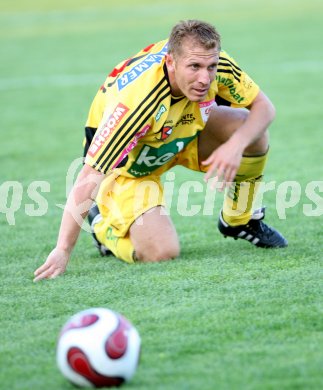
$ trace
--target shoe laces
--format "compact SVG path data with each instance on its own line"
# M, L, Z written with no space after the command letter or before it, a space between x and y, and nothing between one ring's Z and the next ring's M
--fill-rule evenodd
M250 220L247 225L250 228L255 232L259 232L260 231L266 235L268 237L272 235L274 233L272 229L266 224L262 221L265 217L265 207L260 208L254 211Z

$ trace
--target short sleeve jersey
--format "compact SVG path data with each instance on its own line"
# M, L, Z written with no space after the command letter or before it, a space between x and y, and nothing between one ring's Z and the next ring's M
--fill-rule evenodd
M260 89L228 54L221 50L216 79L212 82L206 98L200 102L193 102L184 97L172 97L165 64L165 55L167 51L167 40L163 40L142 50L133 57L121 63L111 72L93 100L86 125L85 152L85 163L97 170L104 173L117 168L122 171L123 176L140 177L151 174L158 168L172 159L188 145L204 128L212 106L216 104L224 104L236 107L246 107L251 104Z

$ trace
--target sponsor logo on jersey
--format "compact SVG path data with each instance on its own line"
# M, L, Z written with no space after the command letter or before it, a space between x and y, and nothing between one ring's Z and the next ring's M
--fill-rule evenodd
M115 108L112 113L105 121L102 127L99 131L95 136L87 153L92 157L97 154L115 128L116 128L118 124L130 109L123 104L119 103Z
M166 120L166 121L161 129L157 132L156 133L156 140L161 140L163 141L167 139L172 133L174 125L172 120ZM160 137L159 135L160 132Z
M148 145L144 145L133 164L129 169L128 172L134 176L139 177L144 176L149 174L156 169L170 161L173 157L184 149L186 145L190 143L194 139L196 135L190 137L177 139L169 143L165 144L158 148L153 147Z
M241 94L236 93L236 88L233 81L231 79L220 76L222 75L217 75L216 78L217 82L220 83L225 86L229 88L230 93L234 100L235 100L239 103L241 103L241 102L246 99L240 95ZM250 88L251 85L247 87L245 88Z
M134 149L137 144L139 139L143 137L151 127L151 126L147 124L147 125L142 128L139 132L135 134L134 138L129 144L122 152L120 156L112 168L116 168L125 157Z
M167 53L167 42L165 45L159 52L150 54L145 57L144 60L135 66L134 66L127 72L120 76L117 82L118 88L120 92L124 88L129 84L135 80L142 74L152 67L153 65L161 63L162 60Z
M212 100L204 102L200 102L199 104L200 110L202 117L203 121L206 123L210 114L212 106L216 104L213 98Z
M159 121L159 120L163 113L165 113L167 111L166 107L162 104L159 109L155 117L156 122Z
M252 88L253 84L253 82L251 78L247 75L245 75L245 78L243 80L243 84L246 89L248 89Z
M177 122L175 126L176 128L179 125L189 125L193 123L195 119L196 119L192 113L190 113L182 116Z
M167 127L163 127L161 133L161 140L165 140L166 139L170 136L173 130L174 129L170 126L165 126Z

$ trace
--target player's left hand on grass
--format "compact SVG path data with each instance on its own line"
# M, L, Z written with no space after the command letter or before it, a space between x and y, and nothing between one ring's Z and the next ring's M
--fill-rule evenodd
M204 181L207 182L213 177L213 182L211 186L214 190L216 186L219 190L223 190L226 184L233 182L234 180L242 158L242 152L241 147L235 148L228 142L223 144L214 151L211 154L207 159L202 162L202 164L208 166L208 170L204 177ZM222 183L219 187L215 185L218 183Z
M33 281L36 282L42 279L52 279L63 273L64 273L69 259L70 253L64 250L60 249L56 247L56 248L52 250L44 264L37 269L34 273L35 277Z

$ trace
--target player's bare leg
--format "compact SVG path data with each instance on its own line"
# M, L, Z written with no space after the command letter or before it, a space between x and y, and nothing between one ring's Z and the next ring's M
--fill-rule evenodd
M236 239L239 238L247 240L257 246L267 248L278 248L287 246L287 241L279 232L268 226L262 221L265 216L264 208L257 210L253 212L252 208L258 186L262 178L266 160L268 148L268 131L266 130L262 135L244 150L243 157L235 179L226 194L222 210L219 217L218 226L219 230L225 237L229 236ZM199 135L199 148L198 150L200 163L208 158L211 153L227 141L235 131L243 124L247 117L248 111L244 109L235 109L227 107L216 107L212 112L209 120L204 131Z
M205 128L199 136L199 161L201 162L208 158L211 153L217 148L228 140L234 132L246 119L248 115L248 110L244 109L232 108L223 106L219 106L212 110L208 121ZM268 149L268 130L263 135L244 150L244 156L257 156L265 154Z
M134 246L136 260L147 262L153 262L172 259L178 256L180 252L180 247L178 237L174 225L162 206L158 206L153 208L146 212L134 222L130 228L130 238Z

